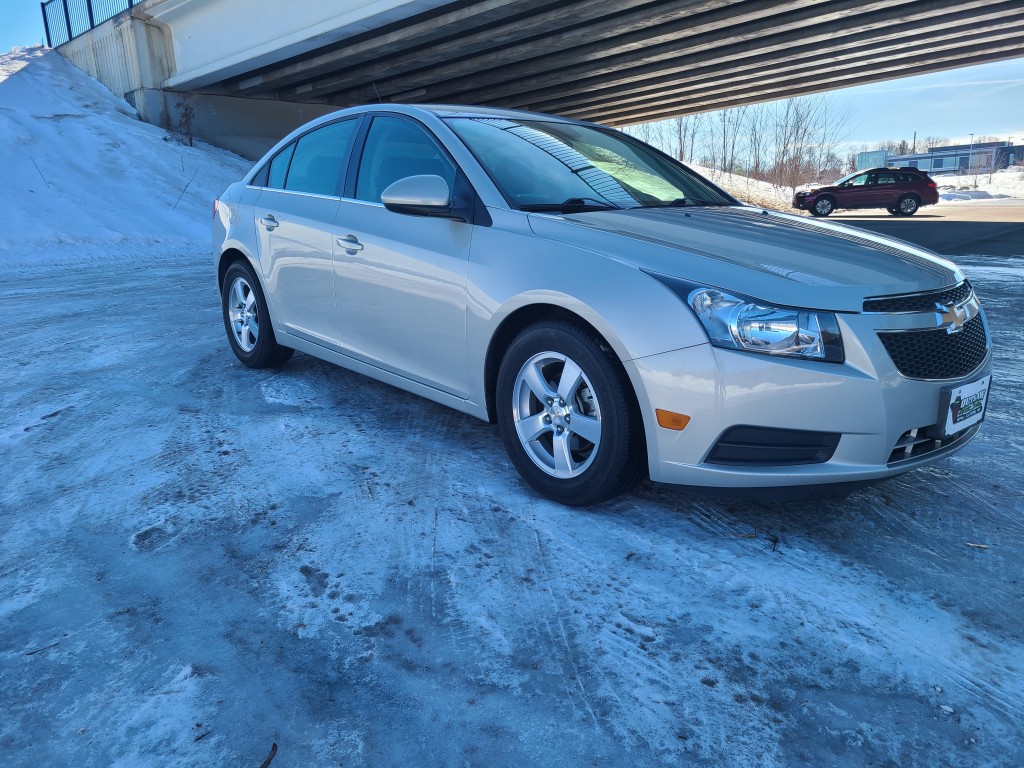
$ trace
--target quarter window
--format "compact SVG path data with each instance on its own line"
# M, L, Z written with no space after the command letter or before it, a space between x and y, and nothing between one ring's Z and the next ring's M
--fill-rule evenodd
M355 197L360 200L379 203L383 192L390 184L402 178L418 175L436 175L445 179L451 190L454 186L455 168L435 143L422 128L407 120L390 117L375 117L369 130L358 168Z
M269 178L267 183L267 187L277 189L283 189L288 170L288 166L295 148L295 143L292 142L275 156L272 160L270 164Z

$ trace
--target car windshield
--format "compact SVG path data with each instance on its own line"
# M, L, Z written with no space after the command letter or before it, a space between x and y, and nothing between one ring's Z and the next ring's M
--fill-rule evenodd
M583 125L549 121L488 118L452 117L446 121L474 154L509 201L523 210L575 212L620 208L721 205L734 205L738 203L705 180L628 136Z
M837 186L842 184L847 181L864 172L865 171L855 171L844 176L837 180L838 181L833 182L832 186Z

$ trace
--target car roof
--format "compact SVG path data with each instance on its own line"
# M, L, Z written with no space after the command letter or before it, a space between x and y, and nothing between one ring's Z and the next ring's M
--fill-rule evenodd
M522 119L539 119L558 122L577 123L581 121L543 113L484 106L454 105L445 104L416 104L414 105L405 105L431 112L439 117L458 117Z

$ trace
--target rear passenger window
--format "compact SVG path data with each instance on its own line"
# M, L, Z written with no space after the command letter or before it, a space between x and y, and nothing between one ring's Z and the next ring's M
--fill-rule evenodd
M303 136L297 142L291 161L284 188L291 191L322 195L335 196L339 195L339 183L342 173L342 166L357 122L351 119L326 125Z
M879 173L877 179L877 184L882 185L890 185L896 183L896 175L892 173Z
M288 169L288 165L295 148L294 141L278 153L271 161L269 169L269 176L266 187L278 189L283 189Z

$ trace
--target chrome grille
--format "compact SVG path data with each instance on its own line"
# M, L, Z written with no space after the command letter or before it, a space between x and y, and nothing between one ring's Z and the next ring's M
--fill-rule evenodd
M879 337L898 371L906 377L925 379L951 379L965 376L978 368L985 360L988 348L988 341L983 319L980 314L965 324L960 332L950 334L944 329L921 331L899 331L879 332Z
M942 291L918 294L872 298L865 299L863 306L864 312L887 313L918 312L934 311L937 305L959 304L965 301L971 296L973 289L969 281L965 281L954 287Z

